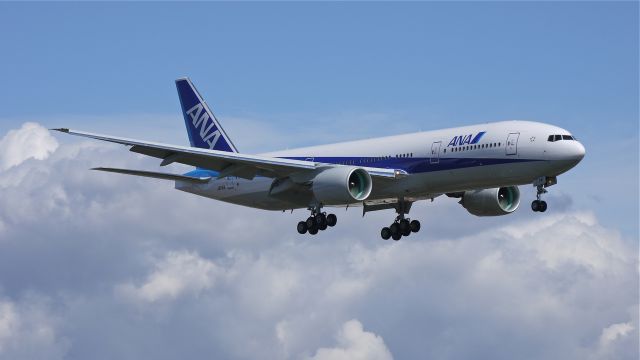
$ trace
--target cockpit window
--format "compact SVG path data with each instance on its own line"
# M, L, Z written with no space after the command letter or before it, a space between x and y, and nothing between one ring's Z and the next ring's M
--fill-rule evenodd
M549 142L553 142L563 140L577 140L576 138L571 135L549 135L548 140Z

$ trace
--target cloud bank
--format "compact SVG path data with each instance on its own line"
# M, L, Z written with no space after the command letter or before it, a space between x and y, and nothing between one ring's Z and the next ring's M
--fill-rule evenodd
M379 226L392 220L392 213L372 213L362 220L360 211L339 212L339 226L316 237L299 236L293 227L306 213L271 213L229 205L175 191L169 182L87 171L97 165L155 169L158 162L129 153L119 146L79 141L61 145L38 124L26 124L2 137L0 184L0 359L150 358L285 359L382 359L427 358L450 359L486 358L499 359L637 359L638 340L638 282L637 239L624 239L615 229L605 228L590 211L556 210L537 217L525 212L508 218L481 220L469 217L456 203L443 199L414 210L411 215L424 221L422 231L396 243L379 240Z
M0 170L5 170L13 166L18 165L24 161L31 158L42 160L46 159L50 153L56 150L58 143L54 137L50 135L46 128L32 122L28 122L23 124L20 129L8 131L0 141Z

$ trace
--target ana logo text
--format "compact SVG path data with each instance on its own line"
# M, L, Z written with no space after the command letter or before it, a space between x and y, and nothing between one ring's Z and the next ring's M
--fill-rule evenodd
M208 113L204 111L204 107L200 102L187 111L187 114L191 117L193 125L196 129L200 128L199 134L201 138L204 142L208 144L210 149L214 149L217 142L221 135L220 131L216 128L214 129L215 125L214 121L210 118Z
M473 134L456 136L451 140L447 146L447 147L452 146L457 146L469 144L475 144L479 142L482 137L486 132L479 132L474 138Z

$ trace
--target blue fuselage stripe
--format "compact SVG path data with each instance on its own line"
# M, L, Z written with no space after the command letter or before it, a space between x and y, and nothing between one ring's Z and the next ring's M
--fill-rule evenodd
M481 166L507 164L513 163L543 161L535 159L493 158L439 158L436 163L432 163L432 158L413 157L403 158L389 158L381 159L378 157L317 157L313 158L307 157L282 157L286 159L311 161L323 163L356 166L395 169L403 170L410 174L424 173L437 171L461 169ZM187 176L200 177L217 177L219 173L215 171L198 168L183 175Z
M452 170L480 166L505 164L523 162L542 161L535 159L494 158L454 158L442 157L438 159L434 159L434 164L431 158L416 157L398 158L387 158L381 159L378 157L314 157L312 161L322 163L383 168L403 170L411 174L448 170ZM286 159L297 160L311 160L311 157L286 157Z

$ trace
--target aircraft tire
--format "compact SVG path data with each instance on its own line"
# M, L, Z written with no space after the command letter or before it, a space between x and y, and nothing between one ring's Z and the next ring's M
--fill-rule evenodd
M327 225L327 222L326 215L321 213L321 214L316 215L315 220L316 220L316 224L319 229L322 230L326 229Z
M299 234L304 234L306 233L308 229L305 221L300 221L297 225L297 230Z
M534 212L538 212L540 208L540 205L538 200L534 200L531 204L531 208Z
M387 227L383 227L381 231L381 235L382 239L387 240L391 237L391 230Z
M316 223L316 221L314 217L310 216L306 221L307 228L310 229L314 227Z
M331 227L335 226L337 223L337 216L334 214L328 214L326 217L327 225Z
M541 212L545 212L547 209L547 205L546 201L540 201L540 202L539 206L540 204L539 211Z
M316 235L318 232L318 228L315 226L312 227L308 229L309 234L314 235Z
M410 224L408 220L404 219L402 219L399 223L400 231L403 235L406 234L407 230L410 232Z
M394 236L396 234L400 235L400 229L398 223L396 223L394 222L389 228L391 232L391 235Z
M393 240L398 241L399 241L402 236L400 233L394 233L396 234L392 234L392 236Z
M410 222L411 231L415 233L416 233L420 231L421 225L419 221L418 220L414 220Z

